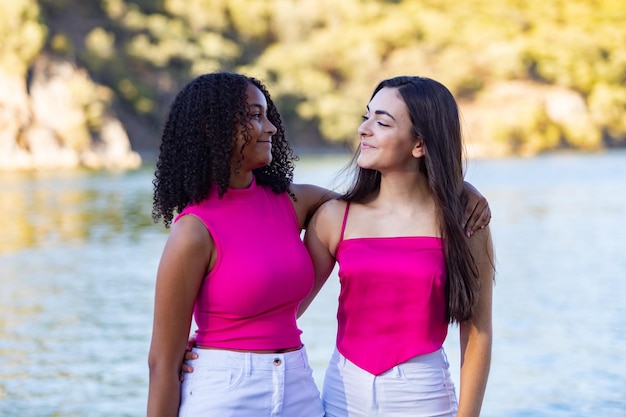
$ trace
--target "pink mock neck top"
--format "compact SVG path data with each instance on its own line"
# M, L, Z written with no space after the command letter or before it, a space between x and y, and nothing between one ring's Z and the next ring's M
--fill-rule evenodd
M431 353L441 348L446 337L448 328L445 286L446 272L442 238L420 236L410 237L372 237L343 239L349 208L348 203L344 217L339 244L336 251L341 289L339 298L337 348L342 355L361 368L377 376L417 355Z
M254 180L248 189L229 189L220 200L217 195L217 188L212 189L208 198L199 203L187 206L176 219L184 215L194 215L202 221L210 233L215 243L217 257L215 266L204 279L194 304L194 318L197 325L196 342L199 346L244 350L277 350L301 346L300 331L296 325L297 306L311 291L314 280L313 264L300 236L300 229L294 207L287 193L276 194L268 187L257 185Z

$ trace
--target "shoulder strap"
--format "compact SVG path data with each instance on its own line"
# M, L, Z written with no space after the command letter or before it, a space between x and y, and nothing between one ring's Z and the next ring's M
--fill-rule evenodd
M349 200L346 205L341 230L340 238L339 242L343 241L344 237L346 223L347 221L350 204Z

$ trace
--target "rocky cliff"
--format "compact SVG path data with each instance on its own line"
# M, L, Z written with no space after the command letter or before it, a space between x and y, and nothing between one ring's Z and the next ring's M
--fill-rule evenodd
M141 165L141 157L131 149L129 138L124 128L111 109L111 94L108 89L93 82L87 73L68 62L58 61L41 54L35 61L28 78L8 73L0 67L0 155L0 170L31 169L52 169L85 167L95 169L107 168L118 169L132 169Z
M131 169L140 166L141 158L131 147L127 133L113 111L111 90L94 82L86 71L77 67L69 61L56 59L43 52L47 29L39 20L40 15L39 4L31 0L14 0L0 3L0 137L0 170L16 170L51 169L84 167L91 168Z

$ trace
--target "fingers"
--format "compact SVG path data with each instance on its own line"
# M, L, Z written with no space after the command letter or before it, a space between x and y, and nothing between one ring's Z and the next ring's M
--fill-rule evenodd
M194 370L193 367L187 364L186 361L194 360L198 358L198 354L192 351L195 346L196 341L195 337L190 337L187 343L184 357L184 361L181 366L179 374L179 379L181 383L184 381L184 374L189 373L193 373Z
M491 213L490 208L486 200L487 199L482 198L474 207L466 208L465 215L466 222L465 223L465 232L468 237L471 237L473 233L481 229L484 229L490 223L491 217Z
M194 360L198 358L198 354L192 351L186 351L185 354L184 359L185 361Z
M184 379L185 374L189 373L193 373L194 370L193 367L186 365L182 365L179 374L179 380L181 383L185 380Z
M193 366L183 363L180 367L180 371L178 374L178 380L182 383L185 379L185 374L188 374L193 373ZM191 359L197 359L199 355L193 354L196 357L192 358L188 358ZM187 359L187 355L185 355L186 360Z
M473 231L473 227L475 226L475 219L473 218L477 205L473 206L466 206L463 218L463 226L465 230L469 237L472 233L468 234L468 233Z

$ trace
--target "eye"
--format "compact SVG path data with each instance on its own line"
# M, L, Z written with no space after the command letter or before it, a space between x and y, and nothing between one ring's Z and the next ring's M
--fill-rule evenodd
M259 120L260 119L262 115L259 113L253 113L255 114L250 114L249 117L253 119Z
M370 118L366 115L362 115L361 117L362 121L366 121Z
M380 121L376 122L381 126L385 127L389 127L391 126Z

